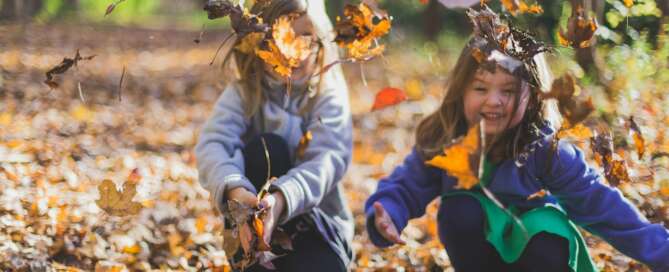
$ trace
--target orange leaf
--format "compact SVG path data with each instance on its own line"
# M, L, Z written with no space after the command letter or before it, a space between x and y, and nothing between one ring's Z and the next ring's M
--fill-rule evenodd
M296 154L299 159L303 158L305 152L309 144L313 137L311 131L307 131L302 137L299 142L297 149Z
M384 46L375 44L376 39L385 35L390 31L391 27L390 19L385 12L374 6L374 12L367 3L363 2L358 5L349 5L345 6L343 19L338 17L335 26L335 30L337 34L335 41L341 47L347 48L348 55L355 60L366 60L381 54ZM374 23L374 18L379 18L378 22Z
M538 198L542 198L546 196L548 192L543 189L542 189L539 191L534 193L527 197L527 200L537 199Z
M562 139L566 137L569 137L581 140L588 139L594 136L591 130L587 127L580 123L572 127L560 129L557 135L557 139Z
M458 179L457 188L469 189L479 183L478 175L478 171L480 156L480 125L478 124L470 128L465 136L450 146L445 148L444 155L437 155L425 163L427 164L442 169L449 175Z
M643 156L645 152L645 141L638 125L634 120L634 119L631 115L629 119L630 124L630 128L632 132L632 135L633 139L639 159L641 159Z
M372 111L381 109L390 106L395 105L407 99L407 95L402 90L395 88L390 87L386 87L377 93L374 103L372 107Z
M635 1L631 0L623 0L624 5L629 8L633 6L634 3L633 2Z
M263 238L264 232L264 225L263 221L259 218L258 217L254 217L253 225L255 233L258 238L257 249L260 251L267 251L271 250L271 247L265 242Z

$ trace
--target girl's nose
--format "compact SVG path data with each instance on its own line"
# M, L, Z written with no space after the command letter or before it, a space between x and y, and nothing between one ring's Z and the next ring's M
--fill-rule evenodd
M504 103L504 97L500 94L497 92L490 92L487 96L486 98L485 105L491 107L501 107Z

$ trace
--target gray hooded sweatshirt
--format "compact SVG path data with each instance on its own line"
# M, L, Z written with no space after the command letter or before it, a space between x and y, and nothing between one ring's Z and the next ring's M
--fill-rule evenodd
M241 151L247 141L260 133L274 133L284 138L287 142L294 168L273 182L272 189L281 191L285 197L286 201L284 217L280 219L280 224L318 207L337 224L336 228L341 231L341 235L351 242L353 235L353 219L346 202L340 182L350 162L352 145L352 124L348 96L348 90L340 69L336 68L324 74L321 90L317 96L309 98L309 90L314 91L314 83L303 91L292 89L292 97L288 98L285 86L280 84L264 84L267 97L259 112L250 118L245 117L240 91L236 84L229 85L217 101L211 116L205 124L200 134L198 143L195 149L200 182L211 194L214 202L220 210L222 203L226 203L225 191L237 187L242 187L257 193L251 183L244 175L244 159ZM305 131L312 132L312 139L301 158L296 158L296 149ZM300 114L300 109L305 106L309 99L316 99L310 111Z

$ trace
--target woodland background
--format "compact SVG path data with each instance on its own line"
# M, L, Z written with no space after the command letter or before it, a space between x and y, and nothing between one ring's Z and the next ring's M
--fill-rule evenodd
M220 81L220 59L209 65L218 46L229 32L227 20L208 21L200 0L130 0L120 3L112 14L104 16L105 9L112 1L90 0L4 0L0 2L0 269L27 271L62 269L66 271L88 270L109 271L164 269L229 271L222 248L220 219L208 202L208 193L198 185L193 149L200 128L225 84ZM438 271L449 268L448 257L436 238L436 202L430 205L427 215L413 221L404 232L408 245L387 250L375 249L365 236L363 202L375 188L378 180L399 164L412 146L415 123L438 106L448 74L471 28L462 9L448 10L435 0L380 1L394 18L392 32L383 41L388 48L383 57L364 64L343 64L351 92L355 141L353 162L343 183L356 220L354 271ZM669 101L666 90L669 79L669 39L666 35L669 0L638 0L629 8L622 0L588 0L583 3L598 21L597 42L591 47L576 50L559 46L549 58L555 75L572 72L582 86L578 96L591 96L596 110L584 124L609 127L613 131L616 153L627 162L631 181L617 185L651 221L669 225L669 139L665 135L669 117ZM130 178L139 180L135 200L144 205L138 215L119 217L106 215L95 203L99 196L97 186L106 178L120 185ZM540 0L544 14L511 17L521 27L538 34L542 40L555 43L557 30L564 25L572 9L568 1ZM618 253L601 240L584 232L597 265L605 271L648 271L645 267ZM80 49L82 56L97 55L93 60L79 62L79 66L56 78L61 86L53 90L43 83L46 71ZM376 91L389 86L404 90L409 100L398 105L370 112ZM645 154L639 157L632 143L629 117L634 118L645 139ZM325 0L333 20L347 2L342 0ZM586 139L576 139L593 159Z

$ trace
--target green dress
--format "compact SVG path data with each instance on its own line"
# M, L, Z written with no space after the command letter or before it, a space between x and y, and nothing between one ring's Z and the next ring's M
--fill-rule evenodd
M518 260L527 244L534 235L543 231L563 237L569 241L569 265L571 271L580 272L598 271L588 253L588 249L581 234L573 223L567 218L565 213L560 206L550 203L520 214L513 206L508 207L506 211L498 206L481 192L480 184L472 190L456 190L446 193L442 198L446 198L456 195L470 195L479 201L486 216L485 234L487 239L496 249L505 263L512 263ZM481 181L482 185L487 187L497 166L484 160L484 169ZM514 214L518 220L513 218L510 213Z

